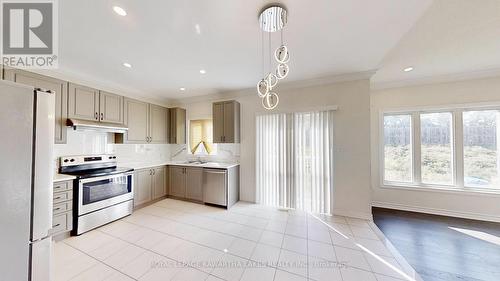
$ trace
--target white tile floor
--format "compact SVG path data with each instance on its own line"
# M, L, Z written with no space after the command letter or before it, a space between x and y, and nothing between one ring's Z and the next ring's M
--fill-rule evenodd
M264 206L240 202L228 211L223 209L170 199L166 199L135 212L130 216L77 237L72 237L54 244L54 280L60 281L71 280L156 280L160 281L173 280L210 280L279 281L283 280L352 281L421 280L387 242L373 223L367 221L336 216L316 216L298 211L284 211Z

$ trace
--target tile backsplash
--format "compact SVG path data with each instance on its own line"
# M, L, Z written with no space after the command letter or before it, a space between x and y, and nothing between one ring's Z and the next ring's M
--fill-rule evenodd
M58 168L59 164L58 159L62 156L80 155L89 154L116 154L119 165L125 165L128 163L139 163L150 162L154 163L163 162L171 160L185 160L199 157L207 161L230 162L239 162L240 148L240 144L217 144L216 155L190 155L187 150L187 145L161 144L114 144L114 134L110 133L95 131L77 131L68 129L67 134L67 144L56 144L54 148L54 159L56 163L55 167Z

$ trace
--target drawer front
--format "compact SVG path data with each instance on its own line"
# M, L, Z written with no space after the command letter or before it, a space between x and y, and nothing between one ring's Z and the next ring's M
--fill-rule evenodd
M73 202L71 201L67 201L69 202L57 203L59 204L54 204L53 209L53 215L57 215L68 211L72 210L72 206Z
M52 234L56 234L60 232L68 231L72 230L72 216L71 212L67 212L53 217L53 221Z
M59 192L70 190L72 190L72 185L73 185L72 181L67 181L63 182L58 182L54 183L53 187L53 191L54 193Z
M53 199L53 203L55 204L63 202L70 200L72 200L73 196L73 192L71 191L67 191L63 192L59 192L54 194Z

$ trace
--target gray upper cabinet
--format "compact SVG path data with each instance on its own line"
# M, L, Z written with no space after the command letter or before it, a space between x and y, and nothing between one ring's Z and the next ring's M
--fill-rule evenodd
M128 132L124 134L124 140L118 140L118 142L133 143L167 143L168 139L168 117L169 119L168 109L163 107L128 98L125 98L124 103L124 122L128 127Z
M96 121L114 123L123 124L123 97L118 95L102 91L88 87L71 83L69 84L68 103L68 118L72 118Z
M148 140L148 136L149 132L148 128L149 112L149 104L147 103L132 99L125 98L124 105L124 119L125 123L128 127L128 131L124 135L124 142L129 143L146 143Z
M169 169L169 195L176 197L183 198L185 198L186 194L186 179L185 172L186 168L182 167L174 166L170 166Z
M203 168L189 167L184 169L186 169L186 198L192 200L203 201Z
M167 174L167 170L166 166L162 166L164 167L158 167L153 170L153 187L152 194L153 200L156 199L163 197L167 195L166 182Z
M69 84L68 101L68 118L72 118L88 120L99 121L100 118L99 113L99 90L84 86L71 83Z
M123 96L118 95L102 91L100 91L99 96L99 103L100 121L104 122L113 123L123 124L124 120L123 111L123 100L124 100Z
M149 112L149 119L150 135L149 133L150 138L149 142L154 143L168 143L168 130L169 110L163 107L151 104L150 103Z
M216 143L222 143L224 139L224 104L222 103L214 103L213 106L213 120L212 118L213 126L213 142Z
M235 101L225 101L213 103L213 139L214 143L240 143L240 106L239 102Z
M186 110L182 108L170 108L170 130L169 143L176 144L186 144Z
M7 80L43 89L52 91L55 95L56 102L55 107L55 143L66 143L66 123L68 104L68 83L64 81L25 71L22 70L6 68L4 71L4 79Z

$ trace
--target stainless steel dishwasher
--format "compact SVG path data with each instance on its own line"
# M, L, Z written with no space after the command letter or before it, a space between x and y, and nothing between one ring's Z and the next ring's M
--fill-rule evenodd
M204 194L203 193L204 200L202 200L206 203L224 206L227 206L227 170L219 169L209 169L205 168L203 176L203 188Z

